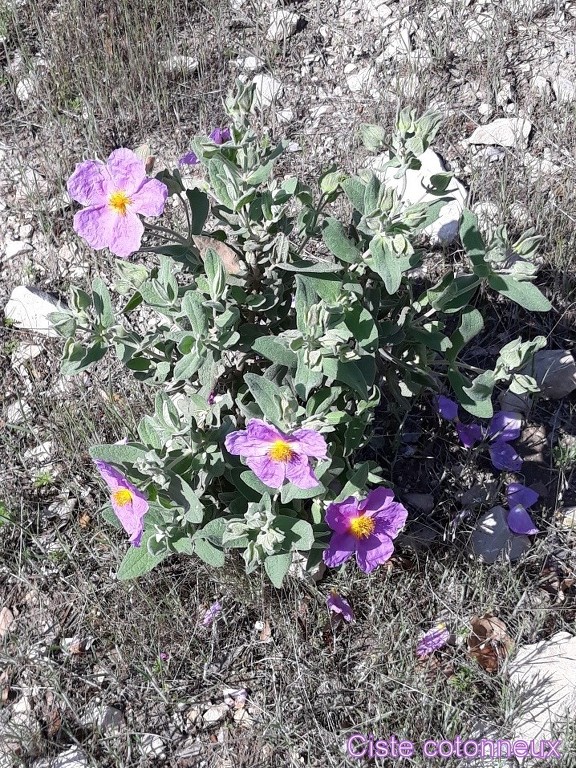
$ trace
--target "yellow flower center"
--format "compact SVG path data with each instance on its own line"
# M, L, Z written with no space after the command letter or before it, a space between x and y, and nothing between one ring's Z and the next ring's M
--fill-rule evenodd
M124 488L116 491L111 496L118 506L124 507L125 506L132 502L133 496L132 492L129 490Z
M278 462L287 462L291 460L294 454L294 452L290 446L286 441L280 439L273 442L268 453L269 458Z
M123 190L117 190L109 195L108 203L113 210L120 215L125 216L127 211L127 207L132 203L131 199Z
M368 538L373 532L375 528L375 523L373 518L365 515L361 515L351 519L349 525L349 531L355 538L360 539Z

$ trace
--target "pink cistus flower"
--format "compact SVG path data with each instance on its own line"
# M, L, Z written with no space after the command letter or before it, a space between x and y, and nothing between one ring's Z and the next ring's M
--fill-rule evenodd
M223 128L217 127L209 134L209 138L217 145L221 145L231 139L231 133L229 128ZM195 165L199 163L199 159L195 153L192 151L180 158L179 163L186 165Z
M246 430L232 432L225 438L225 446L229 453L240 456L245 459L247 465L264 484L275 489L280 489L286 480L303 489L315 487L320 484L308 462L310 458L324 459L327 455L327 447L324 437L314 430L300 429L288 435L258 419L252 419L247 422Z
M139 249L144 229L140 216L158 216L162 214L168 194L167 186L158 180L147 177L144 162L132 150L121 148L112 152L106 163L94 160L79 163L66 184L71 197L86 207L74 215L74 230L96 250L107 248L122 259Z
M332 613L340 614L344 620L351 623L354 619L354 614L348 602L333 589L327 598L327 604L328 610Z
M334 532L328 547L323 554L324 563L330 567L338 567L355 553L358 566L367 574L390 558L394 550L393 540L404 526L408 515L404 506L394 500L394 493L389 489L380 487L371 491L366 498L360 501L351 496L339 503L334 502L329 505L326 514L326 522Z
M131 545L139 548L144 528L143 519L149 508L147 497L116 469L106 462L100 461L95 461L96 467L111 491L111 504L114 511L125 531L129 534Z
M416 649L416 654L419 659L423 659L430 655L437 650L445 646L450 638L450 632L447 628L445 623L439 623L427 632L420 640Z

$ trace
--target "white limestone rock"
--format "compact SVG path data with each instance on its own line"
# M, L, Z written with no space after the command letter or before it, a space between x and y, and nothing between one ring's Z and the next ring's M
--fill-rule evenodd
M295 33L298 29L299 15L285 9L276 9L271 15L271 21L266 34L266 39L273 42L281 42Z
M65 309L63 304L41 290L18 285L12 292L9 300L4 309L5 318L11 321L20 328L33 331L45 336L56 337L57 334L47 316L51 313Z
M446 244L452 242L458 235L460 218L467 199L467 192L463 185L457 179L453 179L448 188L446 195L454 199L444 205L438 219L422 232L435 244ZM425 186L430 186L430 179L432 175L445 172L445 167L439 155L429 147L419 158L421 165L420 170L408 170L406 174L406 186L404 190L403 199L408 206L421 202L434 202L438 198L426 191ZM383 167L389 158L388 153L382 153L371 160L369 167L380 179L400 193L404 185L403 179L393 179L396 169Z
M506 147L513 147L523 149L527 146L529 136L532 129L532 125L530 121L525 118L498 118L490 123L477 127L468 140L470 144L492 145Z
M283 88L282 83L276 78L268 74L262 73L254 76L252 82L256 84L255 96L256 104L261 108L270 107L275 101L281 93Z

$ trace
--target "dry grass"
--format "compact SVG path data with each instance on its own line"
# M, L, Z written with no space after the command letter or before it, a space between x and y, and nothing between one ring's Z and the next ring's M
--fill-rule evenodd
M18 614L13 629L0 644L0 689L8 698L0 716L3 726L13 702L31 696L38 727L31 736L16 733L21 764L60 752L69 744L81 744L96 767L123 768L151 764L138 750L144 733L155 732L165 739L169 765L252 768L272 766L343 766L345 738L356 731L410 739L471 735L478 720L496 723L505 737L516 706L502 676L485 673L458 644L445 650L438 666L417 666L414 655L417 635L440 617L464 634L472 615L495 611L519 645L574 626L574 596L570 590L563 604L537 586L553 551L569 572L573 565L564 541L549 520L556 499L548 500L546 531L521 565L484 568L463 558L465 528L454 542L447 536L428 549L402 547L393 567L367 577L350 565L326 578L319 587L292 579L280 593L255 577L246 579L237 561L217 572L190 559L175 557L135 584L116 583L113 576L126 547L125 536L106 525L96 513L102 500L86 450L91 443L110 442L131 432L149 397L120 378L114 366L95 371L89 388L76 381L71 392L55 400L49 389L57 377L57 349L50 342L22 380L9 368L10 356L22 335L1 327L0 365L6 402L21 394L32 406L32 415L17 426L3 427L0 454L0 602ZM0 78L2 140L18 145L21 162L43 173L55 194L79 159L148 141L162 161L173 162L187 147L187 136L221 123L221 104L235 71L230 61L238 55L258 55L273 73L294 75L310 52L321 58L301 76L299 98L285 94L296 110L293 122L280 124L276 109L261 118L262 125L299 142L300 151L289 156L284 169L310 180L333 160L352 168L364 162L354 132L360 122L392 123L396 102L327 98L335 114L314 121L308 110L316 83L343 83L340 69L327 61L323 24L331 37L339 31L337 4L312 2L301 6L309 25L288 44L265 41L267 16L255 3L236 13L227 4L174 0L112 3L32 0L16 10L0 0L0 63L22 51L22 72ZM412 104L422 110L442 98L454 108L440 139L440 148L470 183L472 201L494 199L506 220L520 200L528 221L545 235L545 277L560 309L543 327L557 345L569 344L574 285L574 110L534 99L518 78L518 105L528 112L536 128L533 152L559 148L561 172L551 181L528 182L518 155L510 152L505 162L463 171L469 159L459 142L479 120L462 87L473 78L489 100L514 72L506 57L519 17L511 3L503 3L492 35L454 55L452 42L461 40L465 3L448 2L449 14L438 23L423 20L439 3L423 0L410 5L434 54L432 67L419 75ZM228 719L210 727L190 720L189 711L222 702L224 687L247 687L253 725L245 730ZM96 699L122 710L128 724L120 739L81 724L86 704ZM33 200L33 219L56 249L71 226L71 210L50 213L41 194ZM357 623L334 630L327 625L325 597L332 586L351 600ZM39 487L24 451L48 439L56 443L55 466ZM22 104L14 94L18 80L30 70L38 72L39 98ZM173 53L198 58L198 71L169 74L160 65ZM70 280L53 255L44 267L44 284L62 290ZM494 334L507 334L531 320L521 312L491 319ZM223 603L223 615L211 629L202 628L197 618L218 597ZM63 521L48 514L50 503L67 497L77 500L74 510ZM62 639L94 637L92 648L78 655L65 652ZM112 273L108 257L84 250L92 272ZM346 31L352 45L374 34L367 19ZM388 462L396 425L389 414L383 429L383 456ZM572 432L572 416L564 405L544 415ZM453 476L438 508L449 509L459 481ZM574 467L566 456L560 468L566 486ZM193 750L188 762L175 756L185 744ZM427 456L432 430L421 438L420 449ZM269 643L254 625L269 622ZM49 54L51 67L38 66L37 56ZM393 480L410 469L400 460ZM564 746L576 754L573 731ZM409 763L416 767L429 764L418 758Z

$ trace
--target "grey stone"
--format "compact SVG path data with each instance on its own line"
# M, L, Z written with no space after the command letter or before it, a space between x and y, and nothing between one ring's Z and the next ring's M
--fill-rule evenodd
M552 79L551 84L552 89L556 98L559 103L565 104L573 102L576 100L576 82L569 78L559 74Z
M146 757L153 759L162 760L166 759L166 751L163 739L158 735L150 733L145 733L141 735L140 747L142 754Z
M576 362L573 355L565 350L541 350L536 352L531 362L521 370L521 373L534 377L540 388L539 396L552 399L560 399L572 393L576 388Z
M179 72L186 72L193 73L198 69L199 61L194 57L179 55L173 55L166 60L160 63L161 68L166 72L172 74L176 74Z
M530 539L526 536L515 535L510 530L506 521L506 512L502 506L496 506L483 514L479 519L470 539L470 550L482 563L491 564L499 559L512 562L520 558L530 548Z
M32 251L33 247L30 243L17 240L7 240L4 247L5 260L9 260Z
M434 498L431 494L417 493L408 493L403 496L406 503L425 513L429 513L433 511L435 505Z
M472 144L478 144L493 145L507 147L525 148L532 128L531 122L524 118L498 118L490 123L477 127L468 140Z

